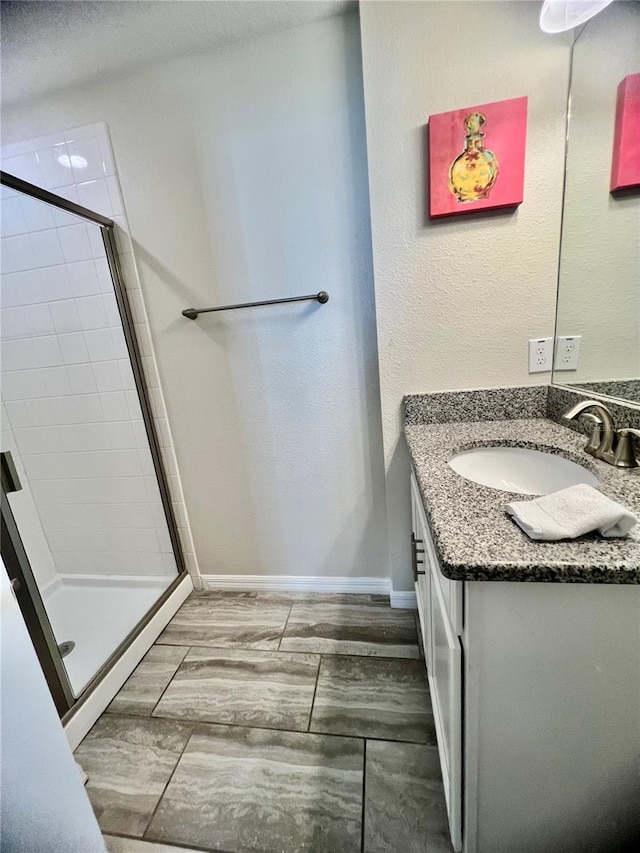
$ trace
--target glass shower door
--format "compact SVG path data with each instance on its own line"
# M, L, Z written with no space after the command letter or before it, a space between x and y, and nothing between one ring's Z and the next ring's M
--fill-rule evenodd
M110 221L13 179L11 188L3 187L1 306L2 334L1 388L2 404L2 446L4 471L15 465L15 492L9 484L5 504L9 527L13 522L29 564L30 581L35 588L75 698L80 695L184 569L152 417L117 259Z

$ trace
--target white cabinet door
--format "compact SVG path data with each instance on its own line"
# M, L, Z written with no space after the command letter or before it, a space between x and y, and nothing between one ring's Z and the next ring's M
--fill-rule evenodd
M427 555L427 538L429 534L419 491L413 475L411 479L412 540L412 559L418 611L427 668L429 670L431 665L430 648L431 639L430 616L430 586Z
M445 599L436 572L430 571L430 637L431 663L428 675L450 828L451 840L455 851L462 850L462 653L460 641L449 620Z

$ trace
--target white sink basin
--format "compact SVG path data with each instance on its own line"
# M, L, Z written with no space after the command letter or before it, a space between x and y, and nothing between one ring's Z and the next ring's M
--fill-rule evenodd
M579 464L560 456L526 448L506 447L482 447L460 452L449 461L449 465L461 476L474 482L500 490L531 495L542 495L551 493L570 486L584 483L594 486L598 485L598 478Z

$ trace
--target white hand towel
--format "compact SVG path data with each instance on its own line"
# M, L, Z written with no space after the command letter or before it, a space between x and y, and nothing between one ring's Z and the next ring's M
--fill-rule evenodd
M620 504L612 500L591 486L584 484L579 484L530 501L511 502L505 506L506 510L529 537L536 540L554 541L574 538L596 530L604 537L625 537L638 520L635 515Z

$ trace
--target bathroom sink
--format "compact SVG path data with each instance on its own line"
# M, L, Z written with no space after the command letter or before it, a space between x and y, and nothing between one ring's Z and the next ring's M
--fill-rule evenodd
M492 447L481 447L457 453L448 463L454 471L464 478L495 489L532 495L543 495L578 484L598 485L598 478L580 465L561 456L532 449L513 447L496 446Z

